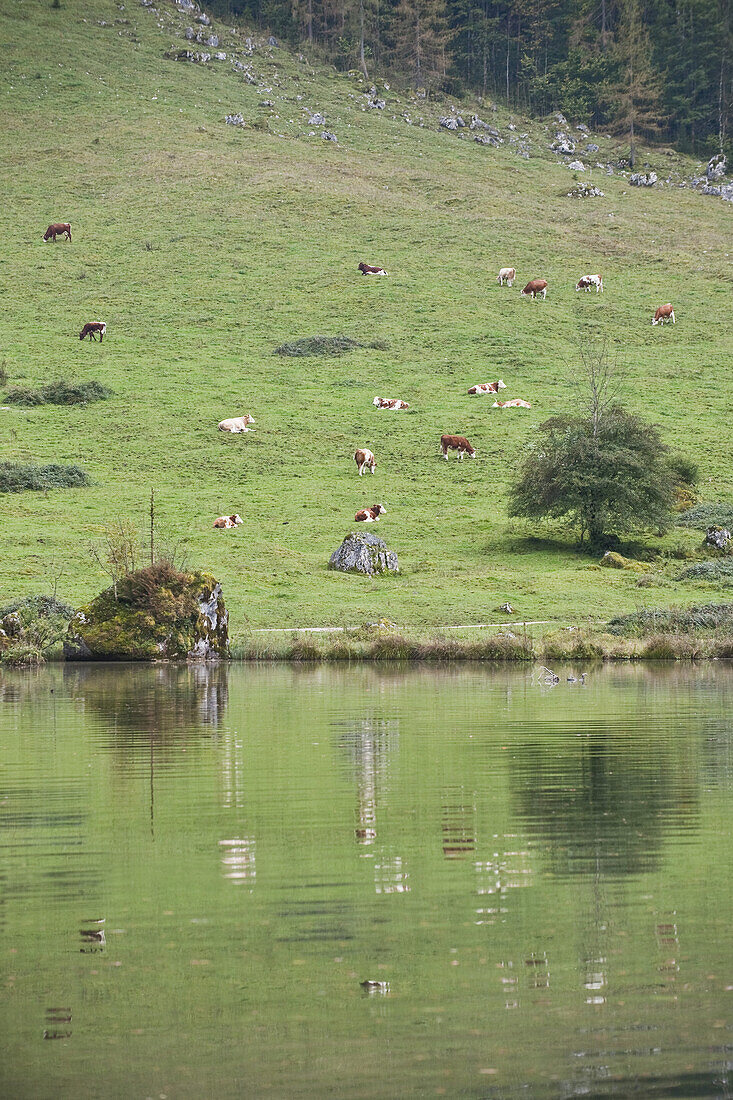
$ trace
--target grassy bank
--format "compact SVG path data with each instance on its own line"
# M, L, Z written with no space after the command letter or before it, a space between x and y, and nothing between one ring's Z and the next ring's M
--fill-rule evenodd
M113 517L133 521L144 531L150 487L156 490L159 537L184 548L190 568L207 567L223 582L235 644L245 650L254 628L391 619L427 631L439 623L491 622L508 599L522 618L597 623L661 598L683 605L719 589L720 579L678 581L680 556L695 557L701 531L682 528L636 552L655 557L651 577L603 570L555 530L507 523L506 486L536 423L570 407L578 395L573 374L580 334L608 334L626 377L621 394L629 407L656 420L670 444L699 461L706 497L733 499L729 444L730 290L730 205L670 186L648 190L592 169L605 199L568 199L572 175L546 148L554 130L515 119L531 138L529 161L516 155L508 113L475 103L457 105L490 117L506 140L497 150L436 128L448 105L427 103L392 87L384 111L369 110L359 81L260 42L250 57L241 35L216 25L228 62L201 66L164 59L171 46L182 47L186 19L161 0L155 11L105 0L66 0L57 11L39 0L2 4L1 152L9 169L5 203L14 215L1 240L0 329L8 388L96 380L114 393L98 405L11 407L0 410L0 462L78 464L90 474L89 487L0 497L0 595L4 601L54 585L78 607L107 583L87 549ZM351 527L355 510L376 500L388 509L377 530L400 556L401 576L374 581L327 572L327 559ZM274 355L277 346L317 334L346 335L368 346L305 358ZM539 274L550 280L547 302L531 302L496 284L496 270L515 264L519 283ZM503 377L507 396L530 399L533 409L493 410L490 399L467 398L468 385ZM443 432L466 434L478 451L476 462L442 462L438 443ZM696 170L691 161L660 151L646 154L661 177ZM255 431L238 437L216 432L219 419L246 412L256 417ZM359 480L351 455L358 444L375 450L378 473ZM605 294L575 294L575 279L590 270L604 273ZM100 318L109 325L103 345L77 339L83 321ZM70 219L73 242L42 243L47 223ZM408 399L408 413L380 413L371 406L374 395ZM651 328L653 307L673 301L678 324ZM236 511L246 520L236 531L213 531L213 518ZM339 143L324 141L305 110L323 112ZM359 260L385 265L390 278L365 279L355 271ZM593 135L601 149L587 163L616 157L621 148L603 135ZM251 66L254 85L231 68L232 56ZM245 129L223 124L232 110L244 114Z

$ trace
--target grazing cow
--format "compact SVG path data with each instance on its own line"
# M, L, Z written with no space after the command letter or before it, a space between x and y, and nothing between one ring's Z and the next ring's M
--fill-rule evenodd
M92 340L96 340L96 335L98 332L101 343L106 332L106 322L94 321L85 323L79 337L82 341L87 335Z
M364 275L377 275L384 276L389 275L387 271L381 267L369 265L362 261L358 266L358 270Z
M516 272L514 268L501 268L496 281L501 285L505 285L511 287L516 277Z
M548 285L547 281L543 279L534 279L529 282L521 292L521 296L531 296L534 300L540 293L543 299L545 299Z
M378 521L380 515L386 514L386 510L383 505L378 504L367 508L362 509L356 512L355 517L355 522L371 522Z
M407 409L410 407L408 403L400 399L388 399L377 397L375 397L373 403L377 408L382 409L394 410Z
M494 408L519 407L524 408L531 408L531 404L522 399L511 399L503 402L497 401L491 406Z
M507 388L503 380L499 379L498 381L490 383L478 384L469 388L468 393L470 395L475 395L496 394L500 389Z
M233 528L244 523L242 519L238 514L233 514L231 515L218 517L214 522L213 527L216 529L229 529Z
M249 413L242 416L223 420L218 425L218 430L234 433L242 433L250 431L248 425L254 423L254 419Z
M671 320L674 325L676 322L674 310L671 304L668 303L656 309L654 317L652 321L652 325L662 324Z
M476 455L476 451L464 436L443 435L441 438L441 445L443 457L448 460L448 449L456 450L458 459L462 460L464 454L468 454L473 459Z
M354 459L357 465L359 476L362 476L365 467L368 467L373 475L375 473L376 461L374 454L371 450L364 448L358 448L354 455Z
M576 285L576 291L584 290L590 292L594 286L597 293L604 293L603 280L600 274L586 275L580 278Z
M54 223L49 225L43 237L44 242L50 239L55 243L57 235L65 235L68 240L71 241L71 227L70 223Z

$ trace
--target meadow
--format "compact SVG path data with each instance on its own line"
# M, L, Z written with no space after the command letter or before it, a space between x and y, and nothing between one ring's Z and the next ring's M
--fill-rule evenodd
M621 372L624 404L658 424L668 444L700 464L702 499L731 500L731 205L678 187L634 188L619 174L585 173L606 195L589 201L567 198L573 174L546 148L555 128L516 118L533 143L526 161L510 146L509 114L488 104L456 103L498 125L507 141L497 150L437 129L437 118L451 107L379 85L387 109L367 111L364 82L295 53L261 44L250 58L241 33L216 25L228 62L198 65L165 59L188 20L167 2L154 9L102 0L63 0L59 10L40 0L0 0L2 157L9 170L5 191L6 224L0 243L1 359L10 387L99 380L114 395L90 406L4 407L0 413L0 461L80 464L93 481L88 488L0 495L0 601L51 590L79 607L108 583L88 549L120 517L146 531L149 490L155 489L158 538L222 580L236 640L257 627L362 623L383 617L412 628L505 620L498 608L508 600L522 619L594 624L647 605L702 603L723 591L720 577L678 581L681 557L701 545L701 531L679 528L636 549L655 566L646 576L602 569L560 529L508 521L506 488L536 424L582 400L578 341L608 336ZM388 514L373 528L400 556L401 576L373 581L327 571L327 559L353 525L356 508L383 502ZM288 358L273 354L279 343L317 334L343 334L379 346L332 357ZM468 398L468 386L502 377L505 397L527 398L533 409L491 409L491 398ZM478 451L476 461L442 461L438 441L445 432L466 435ZM661 178L699 167L668 149L645 154ZM216 432L218 420L247 412L256 418L253 432L235 437ZM354 447L371 447L378 459L376 476L357 478ZM73 242L43 243L43 230L57 219L73 223ZM525 301L518 291L533 276L549 279L547 301ZM596 270L604 276L605 294L576 294L575 279ZM78 340L81 324L96 318L108 322L103 344ZM667 300L675 305L677 325L652 328L653 309ZM376 394L410 401L407 413L378 412L371 404ZM245 519L236 531L213 531L215 517L234 511ZM339 143L325 141L307 113L321 110ZM619 142L595 134L603 162L624 152ZM390 278L363 278L356 270L361 260L387 267ZM515 287L499 288L495 273L506 264L518 268ZM254 85L230 67L234 55L252 66ZM224 125L231 112L242 112L245 128Z

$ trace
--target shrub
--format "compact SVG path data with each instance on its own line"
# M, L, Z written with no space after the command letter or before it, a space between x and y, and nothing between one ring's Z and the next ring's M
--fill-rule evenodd
M371 348L385 350L388 345L382 341L365 342L345 335L333 336L315 335L317 336L305 337L281 344L275 350L275 354L292 357L319 356L339 356L358 348Z
M51 596L42 594L17 599L0 608L0 619L11 613L18 612L23 623L29 622L36 618L50 618L54 616L60 616L68 621L74 616L75 610L72 606Z
M44 491L53 489L83 487L91 484L89 477L83 469L76 465L67 465L51 464L42 466L0 461L0 492Z
M109 398L113 392L96 380L76 383L62 380L49 383L37 389L21 386L10 389L5 398L7 403L19 406L30 407L46 404L67 405L85 404Z
M684 511L677 516L675 522L679 525L703 530L716 525L728 528L733 527L733 504L726 502L700 502L700 503Z
M161 560L152 565L128 574L117 585L117 602L128 605L132 609L149 613L156 620L182 620L197 613L198 607L196 598L191 586L191 576L178 570L169 561Z
M681 580L707 580L711 581L720 580L733 582L733 559L719 559L714 561L698 562L684 570L676 579Z

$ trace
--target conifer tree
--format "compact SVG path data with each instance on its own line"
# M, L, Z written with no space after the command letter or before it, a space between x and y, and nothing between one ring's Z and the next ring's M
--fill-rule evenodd
M616 51L620 69L618 82L610 89L609 99L614 109L616 127L619 132L628 134L630 151L629 158L630 166L634 168L636 157L636 142L639 135L654 137L660 132L660 108L661 84L659 76L652 65L650 39L642 19L640 0L621 0L620 8L621 16L617 30Z

